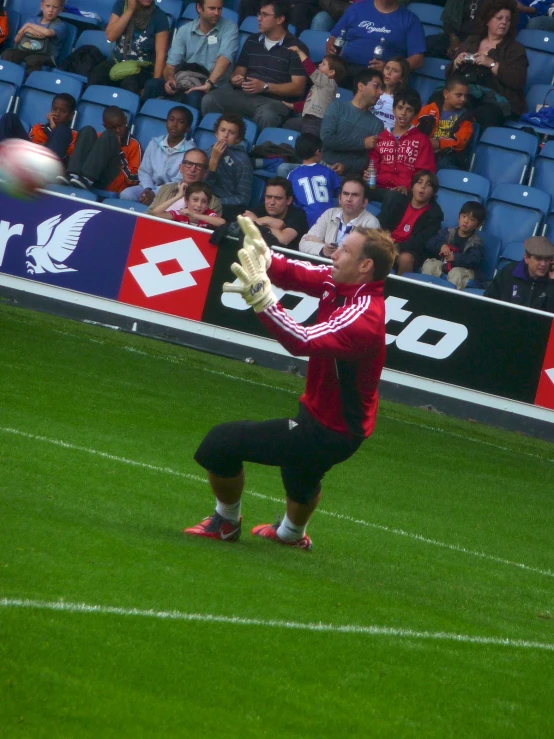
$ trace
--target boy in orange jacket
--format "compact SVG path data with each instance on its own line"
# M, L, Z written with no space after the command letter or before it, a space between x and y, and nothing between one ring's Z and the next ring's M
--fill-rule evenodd
M447 80L446 85L442 93L442 102L432 102L422 108L413 123L424 133L430 137L435 156L438 169L466 169L468 164L466 160L466 148L473 134L473 116L466 108L469 97L469 88L467 82L460 76L454 75Z
M71 94L61 93L53 97L51 110L46 116L46 123L35 123L28 134L19 117L14 113L5 113L0 119L0 141L10 138L18 138L32 142L36 144L45 146L56 154L60 159L64 160L72 154L78 132L71 130L71 125L76 106L76 100Z
M130 136L125 112L117 106L108 106L103 113L103 123L105 130L101 135L91 126L85 126L78 134L74 151L68 163L69 184L83 189L97 188L119 193L128 187L138 184L138 171L141 160L141 151L139 142Z

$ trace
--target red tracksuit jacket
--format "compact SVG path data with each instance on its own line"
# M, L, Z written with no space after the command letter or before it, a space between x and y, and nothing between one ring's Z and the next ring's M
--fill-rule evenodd
M305 262L289 260L274 252L269 275L272 282L283 289L300 291L320 299L316 325L307 328L295 322L278 303L260 314L259 318L273 336L293 355L309 356L305 393L299 399L319 422L339 433L368 437L374 428L378 402L377 388L385 358L385 307L383 295L383 281L354 285L338 284L333 281L330 267L311 265Z
M417 127L413 127L397 140L391 132L385 130L378 135L375 148L369 152L369 160L374 162L376 170L378 187L389 189L400 186L409 189L412 177L419 170L426 169L436 172L436 161L429 137L421 132Z

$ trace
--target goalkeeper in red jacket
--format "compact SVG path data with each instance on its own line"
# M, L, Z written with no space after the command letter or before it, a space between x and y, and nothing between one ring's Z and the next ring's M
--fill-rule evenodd
M224 292L237 292L253 308L268 331L293 355L309 357L306 386L297 416L260 422L240 421L217 425L206 435L195 455L196 461L207 470L209 482L216 499L215 513L193 527L184 530L185 534L230 541L238 540L241 533L241 497L244 485L243 461L280 467L286 494L286 513L281 523L258 525L252 529L252 534L280 544L311 550L312 543L306 532L306 526L320 499L322 478L331 467L349 458L373 431L378 402L377 387L385 360L385 308L382 286L396 258L396 247L389 234L379 230L356 227L333 254L331 267L290 260L269 250L251 219L238 217L245 235L244 248L239 251L240 264L231 265L237 281L223 285ZM320 299L317 324L307 328L295 322L279 304L272 290L272 283L286 290L302 291Z

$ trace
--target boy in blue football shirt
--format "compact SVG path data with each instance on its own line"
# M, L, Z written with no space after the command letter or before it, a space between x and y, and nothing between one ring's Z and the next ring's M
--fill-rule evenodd
M298 158L302 161L302 165L298 166L288 174L288 178L292 185L294 197L294 205L303 209L305 213L310 227L315 223L322 213L333 205L333 198L337 195L341 185L341 179L332 169L320 163L322 158L322 140L317 136L310 133L304 133L299 136L295 143L295 150Z

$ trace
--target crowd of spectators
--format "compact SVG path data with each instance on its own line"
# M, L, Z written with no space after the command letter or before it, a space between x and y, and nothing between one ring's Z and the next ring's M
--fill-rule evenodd
M104 110L102 133L87 125L77 133L70 126L77 102L69 95L56 95L46 121L34 121L29 133L13 112L0 118L0 139L16 135L50 147L66 162L67 174L60 181L82 189L98 188L138 202L156 216L213 229L233 223L239 213L253 217L270 243L328 258L355 225L389 229L398 247L397 274L421 270L426 274L445 277L460 290L472 279L479 279L484 244L478 232L487 217L483 206L470 200L462 207L457 223L447 223L435 197L439 187L436 171L443 168L464 169L476 121L482 130L526 112L524 92L528 63L525 47L514 39L523 22L540 27L554 26L548 3L507 0L446 0L443 17L443 33L425 36L421 22L407 5L394 0L305 0L292 4L286 0L241 0L238 19L257 14L259 32L250 34L239 49L238 24L222 16L223 0L200 0L195 7L199 16L178 28L170 44L169 20L154 0L115 0L105 34L114 47L110 58L91 66L88 83L123 87L147 100L162 98L176 102L167 117L166 134L153 138L143 155L122 109L112 106ZM25 65L27 73L56 64L67 30L63 0L42 0L35 16L25 19L1 58ZM255 153L276 176L267 179L262 203L252 203L253 159L245 141L245 119L253 120L259 131L279 126L300 132L293 153L275 145ZM422 65L425 53L449 59L445 83L426 101L409 84L409 75ZM552 270L540 267L551 254L543 242L533 242L513 279L546 281L550 295L554 281ZM199 149L193 139L191 107L205 114L216 113L215 142L206 150ZM316 66L298 35L308 27L330 31L324 59ZM337 89L351 86L352 100L337 99ZM383 207L375 215L366 208L376 201ZM489 295L499 298L503 290L489 288Z

